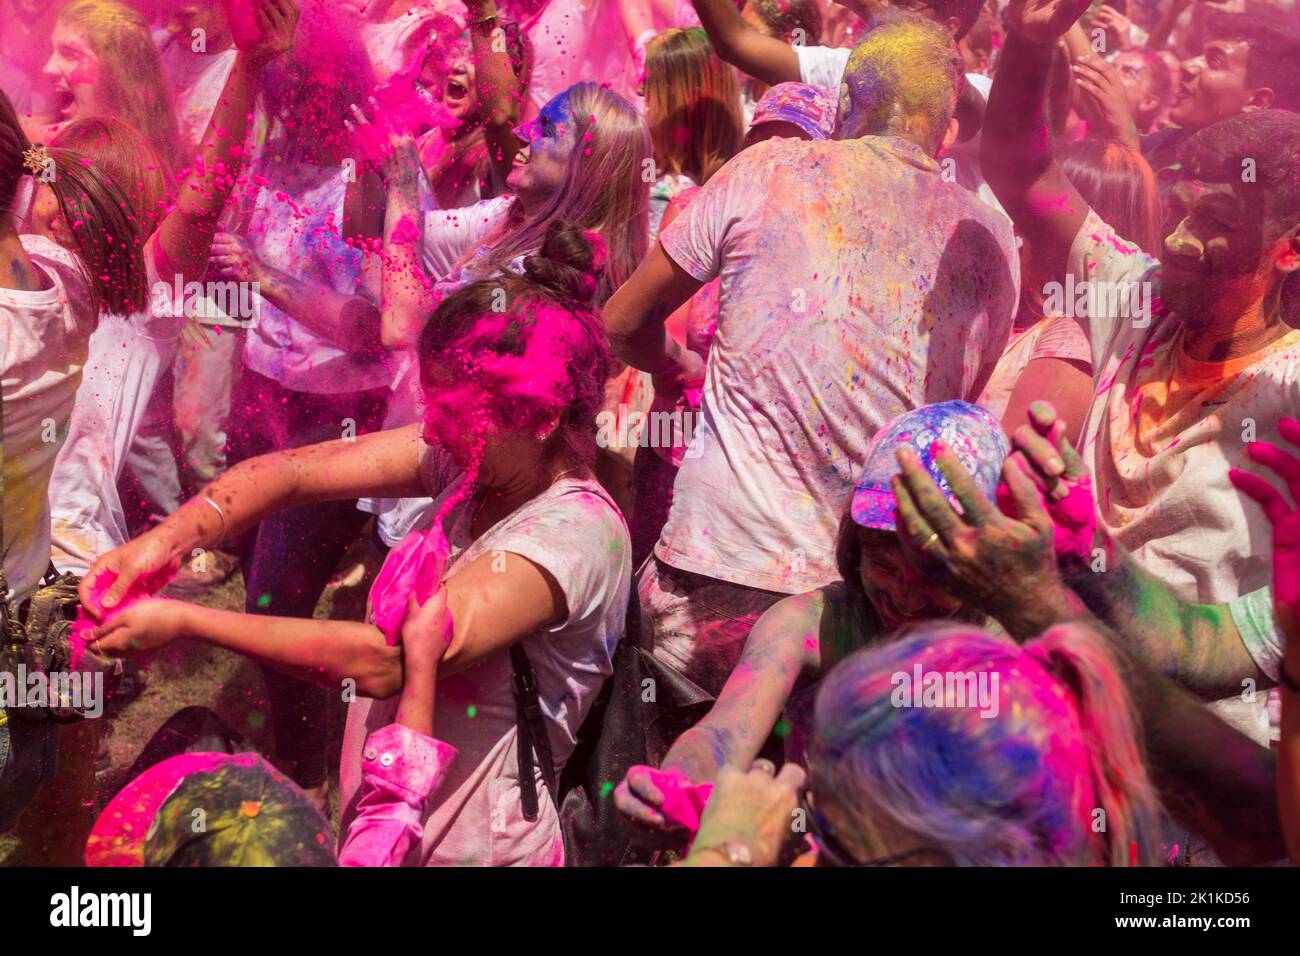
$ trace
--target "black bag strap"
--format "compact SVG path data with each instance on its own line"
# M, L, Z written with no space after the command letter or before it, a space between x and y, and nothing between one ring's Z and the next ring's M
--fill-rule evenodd
M540 765L544 782L553 801L558 800L557 781L545 716L540 706L536 676L530 660L519 642L509 648L513 675L513 686L517 712L517 756L522 808L525 819L532 823L538 819L540 808L536 789L535 766Z

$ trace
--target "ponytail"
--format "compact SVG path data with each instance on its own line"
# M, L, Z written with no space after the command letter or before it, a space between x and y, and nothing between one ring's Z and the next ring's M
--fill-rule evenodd
M1111 866L1152 865L1157 860L1159 804L1149 779L1138 736L1140 727L1114 662L1094 631L1081 625L1072 624L1056 626L1025 646L1025 650L1069 688L1076 704L1090 765L1098 808L1104 812L1104 829L1099 833L1105 845L1104 856Z
M33 145L26 137L10 100L0 91L0 214L11 215L20 177L30 175L51 189L58 205L60 217L67 226L88 285L94 310L125 315L145 309L147 296L141 229L125 193L90 161L77 151Z

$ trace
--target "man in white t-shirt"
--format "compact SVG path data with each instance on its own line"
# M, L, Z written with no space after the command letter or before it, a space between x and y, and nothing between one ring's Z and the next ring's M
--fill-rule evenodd
M723 684L757 615L786 594L809 591L838 579L833 552L835 535L870 437L885 420L931 402L977 398L1008 341L1018 290L1018 262L1009 221L944 176L934 156L955 133L953 115L962 64L950 37L925 18L905 13L872 31L855 51L840 96L836 142L774 140L749 148L725 166L662 235L647 260L606 306L606 322L621 360L655 375L656 389L667 393L699 379L701 359L671 343L664 333L663 320L703 284L721 277L720 308L695 436L677 479L667 524L639 585L643 611L658 657L713 693ZM901 69L887 51L899 50L921 70Z
M1300 332L1288 326L1281 312L1281 287L1300 267L1300 191L1293 172L1300 161L1300 115L1268 110L1241 113L1191 136L1181 149L1179 175L1169 191L1163 248L1158 261L1122 239L1088 207L1053 158L1043 101L1055 39L1086 6L1084 0L1026 9L1022 0L1011 6L1012 25L991 97L984 132L984 166L994 190L1037 255L1066 264L1074 301L1069 311L1090 338L1096 393L1084 421L1080 450L1095 482L1098 517L1106 533L1131 554L1136 565L1184 602L1219 606L1224 626L1213 629L1211 641L1185 641L1158 654L1159 669L1208 699L1226 698L1220 713L1260 740L1267 740L1266 694L1241 692L1274 683L1280 644L1270 617L1270 522L1230 483L1229 470L1248 464L1247 447L1253 441L1279 443L1278 418L1300 414ZM1129 603L1144 605L1135 590Z

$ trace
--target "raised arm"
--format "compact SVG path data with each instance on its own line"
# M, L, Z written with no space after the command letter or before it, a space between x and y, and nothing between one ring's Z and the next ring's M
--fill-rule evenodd
M981 152L981 165L987 182L1038 256L1063 263L1089 209L1055 161L1048 108L1049 79L1056 43L1087 6L1086 0L1013 0L1008 12L1009 31L985 114Z
M768 36L751 27L744 19L732 0L692 0L692 4L719 58L755 78L770 85L801 79L799 60L794 48L782 40Z
M102 618L96 587L99 577L107 573L109 586L102 599L103 609L112 608L135 585L134 592L152 593L162 586L194 549L215 546L253 526L269 514L287 508L320 501L356 498L369 495L395 497L420 495L424 492L419 476L419 424L406 427L259 456L236 465L149 532L99 558L81 582L81 602L96 619Z
M521 145L513 133L520 121L524 92L510 60L504 27L499 19L495 0L466 0L476 78L475 83L483 110L485 139L496 182L505 182Z
M259 0L254 12L261 30L253 42L241 47L203 137L200 155L193 157L190 171L180 186L177 203L158 226L158 274L182 276L182 283L200 280L206 271L216 226L246 159L244 146L257 92L257 78L264 66L291 46L299 17L299 8L294 0Z

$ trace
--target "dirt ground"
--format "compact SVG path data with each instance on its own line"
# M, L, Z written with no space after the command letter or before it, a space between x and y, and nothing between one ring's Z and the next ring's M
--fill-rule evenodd
M172 715L187 706L202 705L214 711L245 737L246 745L270 757L272 745L269 704L259 666L230 652L183 640L167 648L148 663L148 682L142 694L109 723L108 745L111 761L108 769L97 774L97 812L126 781L127 771L156 730ZM354 568L359 562L365 566L365 578L357 585L327 590L315 610L315 618L364 620L365 602L379 563L370 549L360 540L340 564L341 569ZM228 580L204 594L196 603L213 608L243 611L246 591L238 569ZM338 830L337 767L346 707L340 696L333 711L328 745L330 749L332 822ZM24 865L18 841L13 835L0 836L0 866Z

